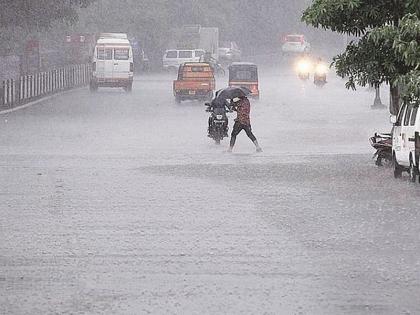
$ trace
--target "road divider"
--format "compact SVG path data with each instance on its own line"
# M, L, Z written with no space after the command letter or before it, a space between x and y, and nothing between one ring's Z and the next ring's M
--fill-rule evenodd
M40 72L35 74L25 75L17 79L10 79L0 82L0 114L18 109L23 108L40 100L58 93L88 85L91 77L91 64L82 64L80 65L73 65L44 72Z

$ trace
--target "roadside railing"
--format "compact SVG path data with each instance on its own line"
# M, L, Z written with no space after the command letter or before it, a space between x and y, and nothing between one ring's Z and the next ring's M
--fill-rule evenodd
M82 64L80 65L74 65L39 73L28 75L24 75L17 79L11 79L0 82L0 110L10 109L17 106L22 105L49 95L87 85L89 83L91 76L91 64Z

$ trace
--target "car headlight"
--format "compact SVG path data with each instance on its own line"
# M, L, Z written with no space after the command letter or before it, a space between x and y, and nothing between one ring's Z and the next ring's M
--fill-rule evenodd
M300 60L297 65L297 71L300 73L309 73L311 70L311 63L307 60Z

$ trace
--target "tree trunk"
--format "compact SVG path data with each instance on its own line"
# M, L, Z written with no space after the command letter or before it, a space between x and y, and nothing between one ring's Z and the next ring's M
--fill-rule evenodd
M390 113L393 115L397 115L399 111L401 103L400 98L400 94L399 87L392 84L391 83L390 90Z

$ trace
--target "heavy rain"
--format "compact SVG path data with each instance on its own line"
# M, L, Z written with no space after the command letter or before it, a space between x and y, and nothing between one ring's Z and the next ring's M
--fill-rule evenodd
M410 314L420 314L420 188L419 183L420 131L420 9L418 0L276 0L259 1L241 0L92 0L60 1L1 0L0 9L0 314Z

